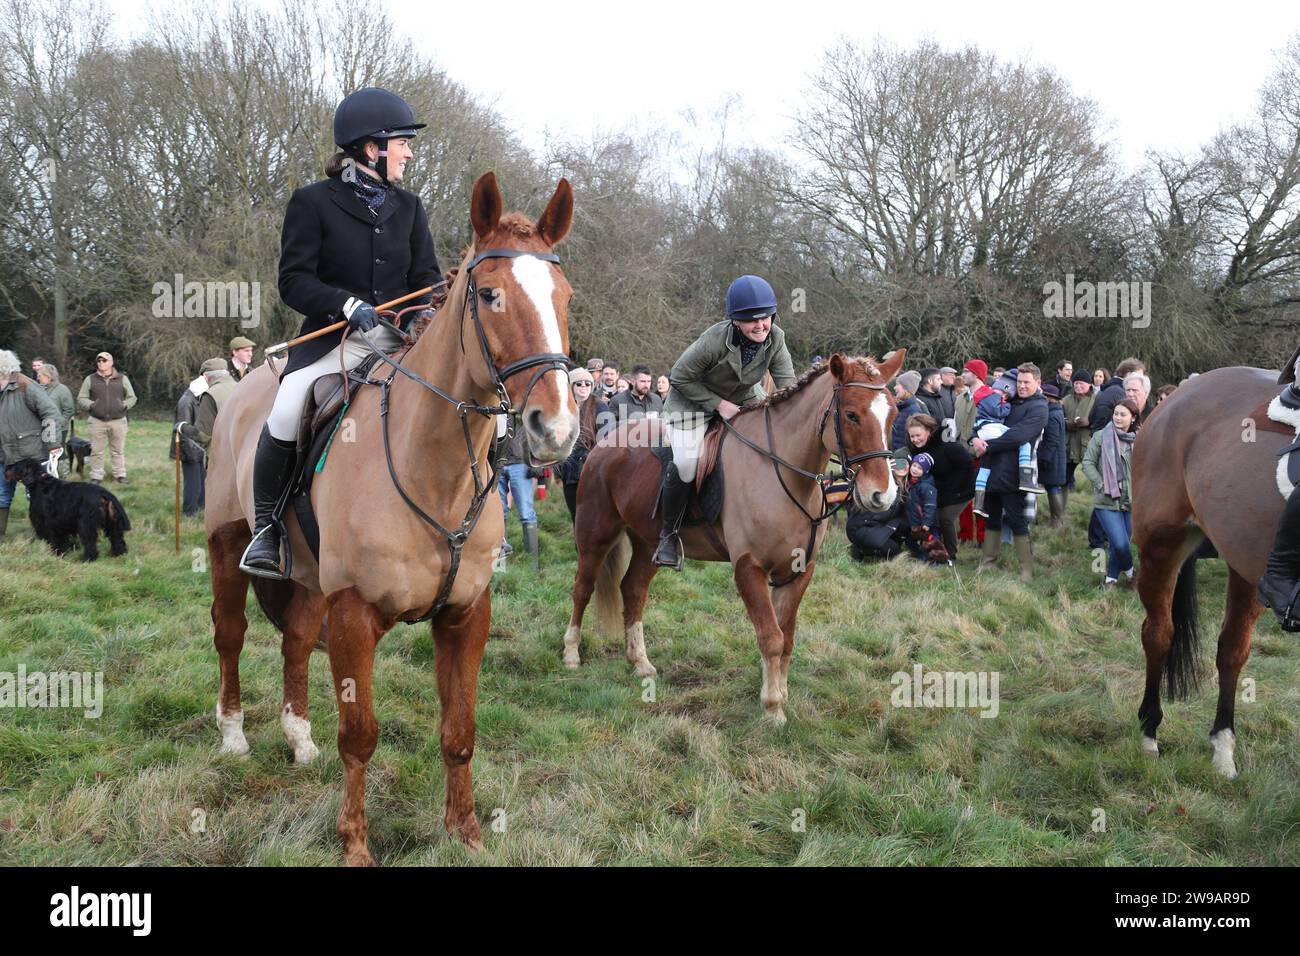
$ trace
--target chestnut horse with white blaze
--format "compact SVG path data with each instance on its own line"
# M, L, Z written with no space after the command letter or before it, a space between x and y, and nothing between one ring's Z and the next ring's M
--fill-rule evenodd
M450 833L472 847L482 846L471 786L477 680L490 622L490 579L503 525L493 450L500 417L517 408L538 462L564 459L577 435L577 415L567 382L567 308L572 292L551 251L571 227L574 195L563 179L537 223L518 213L505 213L495 176L488 172L474 186L470 215L475 237L440 311L395 368L380 362L371 377L392 376L381 414L381 387L356 389L347 412L356 440L334 442L310 492L319 527L319 564L307 544L291 508L284 517L293 551L292 580L255 579L256 597L283 634L284 678L282 726L300 764L317 756L307 717L308 658L324 620L339 712L338 746L344 767L344 801L337 821L347 864L371 865L364 805L366 768L379 738L372 703L372 668L377 642L394 624L431 618L441 710L441 745L446 777L445 823ZM268 363L244 378L217 420L211 447L206 515L213 593L212 615L221 670L217 714L225 752L246 753L238 667L247 622L244 613L249 577L238 568L253 525L252 464L258 436L274 399L278 380Z
M898 493L890 467L889 434L898 409L888 385L902 366L906 350L896 350L881 360L836 356L806 372L797 382L742 410L732 419L719 456L726 490L717 523L680 529L686 557L733 563L735 583L756 633L762 668L761 702L768 717L783 723L798 607L811 580L829 512L822 484L832 455L838 455L858 506L874 511L888 510ZM658 568L652 562L662 520L654 505L660 489L660 463L650 446L659 423L644 420L621 426L597 444L584 465L578 489L575 528L579 556L570 624L564 636L564 664L578 667L582 617L594 593L602 628L617 633L620 615L627 656L639 677L657 673L646 652L642 617L650 583Z
M1170 698L1186 697L1199 678L1196 578L1197 551L1208 538L1228 567L1227 601L1217 646L1218 706L1210 735L1213 767L1228 779L1236 777L1234 707L1238 678L1249 656L1253 629L1264 607L1257 599L1257 583L1263 574L1285 499L1280 492L1278 453L1295 440L1294 429L1268 420L1265 409L1278 393L1277 372L1245 367L1227 367L1206 372L1178 387L1141 426L1132 454L1132 522L1139 560L1138 589L1146 614L1141 633L1146 662L1145 692L1139 711L1144 751L1158 756L1157 729L1161 722L1160 681L1166 674Z

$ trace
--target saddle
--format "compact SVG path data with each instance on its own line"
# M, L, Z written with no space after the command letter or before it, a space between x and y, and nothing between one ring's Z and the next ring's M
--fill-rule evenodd
M720 517L724 498L725 482L721 465L721 447L727 433L720 419L710 423L702 440L691 499L682 521L683 528L714 524ZM659 423L655 421L651 427L651 448L660 461L660 493L656 498L653 513L658 513L661 507L663 473L672 461L672 448L660 440Z
M1250 415L1256 423L1256 429L1272 431L1291 436L1294 440L1278 452L1276 479L1279 492L1287 499L1296 486L1300 484L1300 433L1300 402L1293 398L1289 388Z
M345 375L341 372L323 375L315 381L306 401L300 421L298 445L294 475L273 514L274 520L281 521L286 508L292 505L303 535L315 558L319 560L320 531L311 503L310 492L315 475L322 470L332 441L346 413L348 405L361 387L381 384L382 378L370 377L381 360L373 353ZM398 361L411 346L405 345L387 355Z

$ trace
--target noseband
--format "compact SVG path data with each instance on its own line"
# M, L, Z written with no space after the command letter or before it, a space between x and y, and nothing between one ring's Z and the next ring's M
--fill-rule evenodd
M486 259L530 257L553 263L560 262L556 254L504 249L490 249L477 254L464 268L469 277L465 303L473 320L478 340L499 402L493 405L483 405L458 399L387 355L365 337L360 337L380 359L393 367L393 371L381 384L380 411L384 448L389 474L396 490L409 507L427 524L436 530L448 543L451 561L441 588L433 604L417 621L428 620L441 611L450 593L458 571L462 550L475 526L487 496L495 490L505 448L513 436L514 418L518 409L511 405L505 382L514 375L529 369L535 370L524 392L521 407L526 407L532 390L544 375L552 371L566 372L575 365L568 356L560 353L537 353L498 367L492 354L478 309L478 288L472 270ZM460 419L475 490L469 509L456 530L448 529L416 504L401 485L392 461L388 424L391 385L399 372L454 407ZM498 416L497 435L489 460L490 479L485 482L481 477L468 418L471 413L489 417ZM464 354L464 308L460 328L461 350ZM403 335L397 327L381 319L385 325Z

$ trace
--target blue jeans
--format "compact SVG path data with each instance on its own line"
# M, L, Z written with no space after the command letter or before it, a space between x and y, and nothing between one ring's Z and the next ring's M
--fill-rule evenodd
M504 465L499 476L499 492L501 497L506 525L508 529L508 515L507 490L513 498L521 523L526 524L535 524L537 520L533 502L534 492L532 482L528 475L529 466L521 463Z
M1093 511L1109 544L1109 552L1107 576L1117 580L1121 574L1133 568L1133 561L1130 548L1130 542L1132 531L1132 517L1130 512L1108 510L1098 508Z
M3 466L0 466L0 509L5 509L9 508L15 493L17 482L5 480L3 473Z

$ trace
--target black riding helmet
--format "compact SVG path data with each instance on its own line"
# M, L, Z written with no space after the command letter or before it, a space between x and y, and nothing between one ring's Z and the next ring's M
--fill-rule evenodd
M345 97L337 107L334 117L334 136L336 144L356 161L366 163L387 183L387 140L394 138L411 138L417 130L425 128L427 124L417 123L411 107L399 96L385 89L371 87L359 90ZM364 155L364 142L375 139L380 147L379 159L372 164Z

